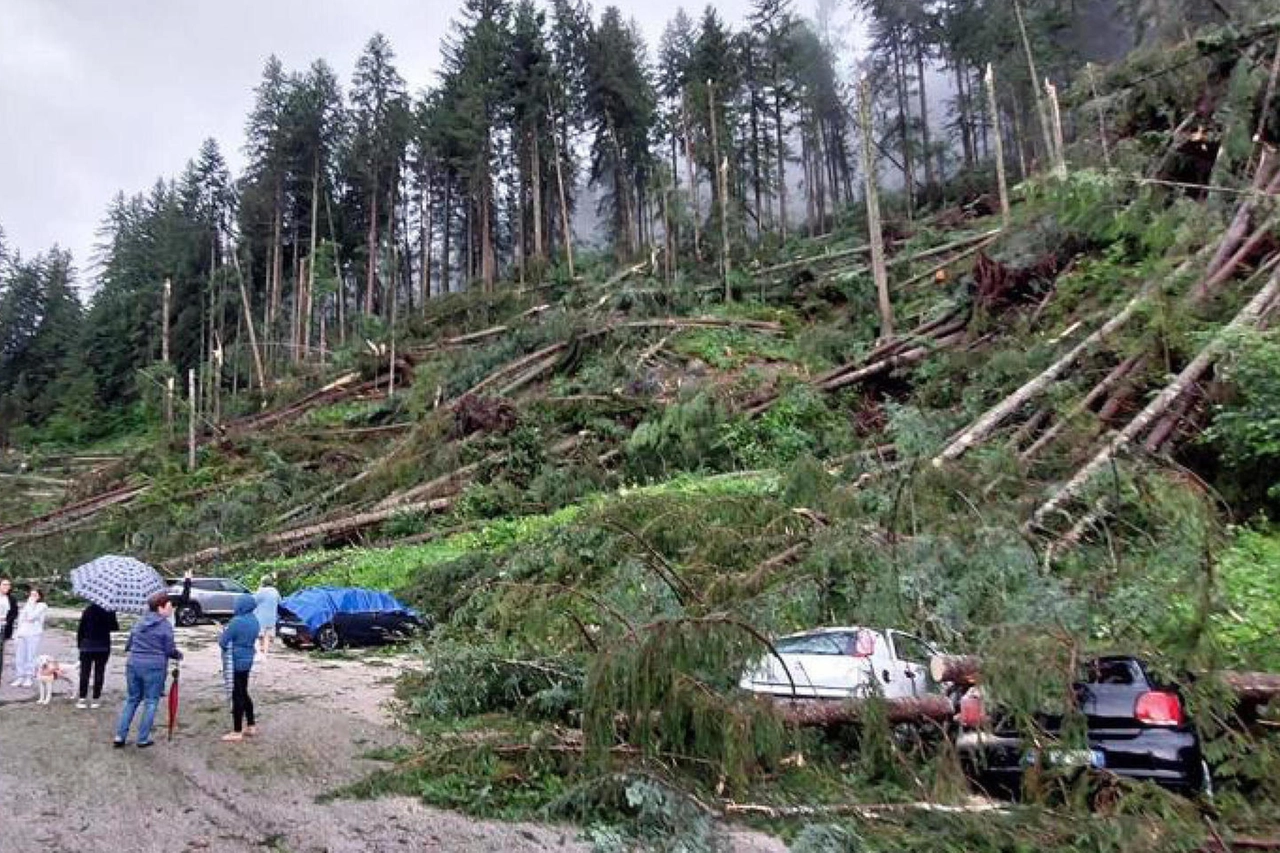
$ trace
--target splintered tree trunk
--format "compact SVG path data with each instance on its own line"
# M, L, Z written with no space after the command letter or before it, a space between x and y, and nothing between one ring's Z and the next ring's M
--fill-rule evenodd
M877 181L873 148L873 131L870 107L869 83L864 77L859 86L859 121L862 134L863 168L865 180L865 195L873 276L876 286L881 317L881 338L888 341L894 334L893 308L889 292L881 226Z
M994 68L989 64L987 68L985 83L988 105L995 143L995 152L996 168L1003 227L1007 228L1009 224L1010 212L1010 207L1004 155L1003 136L1000 125L999 116L999 110L995 87Z
M781 238L785 241L787 237L788 226L786 164L782 102L778 68L776 62L773 69L774 73L774 114L776 141L777 173L777 191L779 202L779 224Z
M244 316L244 321L247 329L256 372L260 388L266 390L266 378L262 355L258 344L250 302L243 273L237 251L232 251L232 256L237 275Z
M317 154L313 161L311 211L309 250L307 267L308 271L306 290L306 310L304 314L303 335L304 353L309 346L311 338L313 306L315 287L315 257L317 249L318 216L319 196L319 158Z
M1034 96L1036 112L1040 123L1044 148L1047 157L1053 157L1055 149L1052 133L1050 127L1050 119L1040 91L1041 83L1027 31L1022 6L1020 0L1014 0L1014 8L1017 22L1029 69L1032 91Z
M714 84L709 80L707 85L708 93L709 123L711 136L712 156L712 163L716 164L719 208L722 243L721 272L726 302L732 301L732 297L729 278L731 265L728 219L728 159L721 160L716 117L716 107L714 95Z
M562 149L560 137L554 130L552 134L555 141L555 162L562 231L562 238L565 252L567 268L570 278L574 278L574 267L572 237L562 163ZM550 108L550 98L548 102Z
M1067 176L1067 170L1061 113L1056 87L1051 81L1045 80L1045 87L1053 136L1055 169L1058 177L1064 180Z
M1108 442L1100 452L1096 455L1034 513L1026 529L1043 525L1049 517L1058 513L1072 500L1081 495L1097 474L1107 468L1117 454L1127 447L1170 408L1187 390L1191 385L1199 380L1218 358L1226 342L1234 333L1255 326L1268 308L1280 295L1280 272L1277 272L1241 311L1183 370L1146 408Z
M372 316L374 312L374 296L376 284L377 268L377 248L378 236L377 225L378 203L378 189L376 180L370 194L370 218L367 235L366 247L367 251L366 278L363 309L365 315Z
M681 99L681 118L682 118L686 166L691 195L692 217L694 232L694 241L695 257L699 262L702 258L701 249L701 226L700 193L698 184L696 163L693 153L691 136L689 128L687 105L687 93Z

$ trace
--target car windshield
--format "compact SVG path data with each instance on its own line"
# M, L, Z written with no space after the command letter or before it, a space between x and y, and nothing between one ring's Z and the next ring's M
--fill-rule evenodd
M780 654L836 655L862 657L874 654L875 636L871 631L861 630L857 631L802 635L780 639L774 645Z

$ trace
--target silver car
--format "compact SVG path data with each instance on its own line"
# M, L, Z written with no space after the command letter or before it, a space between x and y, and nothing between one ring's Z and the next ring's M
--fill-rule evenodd
M176 609L175 620L178 625L185 627L194 625L202 619L229 619L234 615L235 601L240 595L251 594L250 590L240 582L229 578L190 578L190 593L184 596L185 581L173 581L167 591Z

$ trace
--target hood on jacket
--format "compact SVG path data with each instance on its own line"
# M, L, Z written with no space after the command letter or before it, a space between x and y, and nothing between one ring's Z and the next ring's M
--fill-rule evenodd
M252 613L256 608L257 604L253 596L248 594L241 594L236 599L234 613L236 616L240 616Z
M135 630L139 634L147 633L154 630L162 624L167 624L168 620L157 613L153 611L148 610L142 617L137 624Z

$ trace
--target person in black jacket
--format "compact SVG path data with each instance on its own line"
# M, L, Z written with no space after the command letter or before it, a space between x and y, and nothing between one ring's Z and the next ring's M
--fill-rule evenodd
M0 578L0 677L2 677L4 648L7 641L11 639L15 623L19 610L18 603L12 592L12 583L10 578Z
M121 630L115 613L92 603L85 608L80 619L77 632L77 642L80 654L79 693L77 708L100 708L100 699L104 681L106 665L110 656L111 646L110 633ZM87 698L91 668L93 672L93 690L91 706L87 704Z

